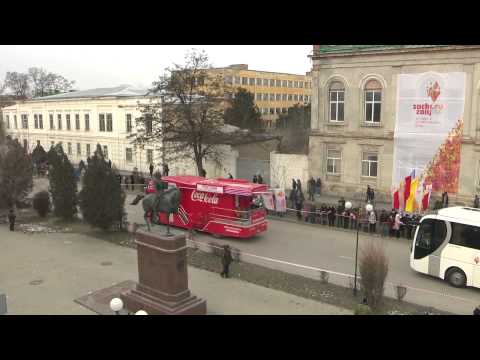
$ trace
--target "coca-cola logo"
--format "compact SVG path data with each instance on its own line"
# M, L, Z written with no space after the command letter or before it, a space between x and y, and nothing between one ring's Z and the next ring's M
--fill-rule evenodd
M191 199L192 201L196 201L203 202L209 204L218 205L219 201L219 197L215 194L211 194L203 192L193 191L191 194Z

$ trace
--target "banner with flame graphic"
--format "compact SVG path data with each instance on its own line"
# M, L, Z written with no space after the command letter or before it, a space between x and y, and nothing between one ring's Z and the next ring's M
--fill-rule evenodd
M423 194L424 190L431 188L433 192L440 192L457 193L460 165L461 141L462 137L465 96L465 84L466 74L462 72L442 73L429 72L417 74L398 74L397 91L397 109L394 142L393 193L398 197L410 175L414 173L417 188L418 194ZM410 212L422 210L422 195L409 197L406 210ZM399 207L405 208L407 199Z

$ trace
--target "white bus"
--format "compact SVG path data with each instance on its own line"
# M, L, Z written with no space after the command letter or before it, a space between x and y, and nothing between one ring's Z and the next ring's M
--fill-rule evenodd
M458 287L470 286L480 288L480 209L465 207L452 207L439 210L437 214L427 215L422 218L414 236L410 257L410 265L413 270L444 279L453 286Z

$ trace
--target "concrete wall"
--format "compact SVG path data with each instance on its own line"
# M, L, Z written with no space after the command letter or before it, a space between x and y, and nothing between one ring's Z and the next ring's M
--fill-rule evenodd
M312 114L311 123L312 129L309 148L309 168L312 176L321 177L324 182L324 190L341 194L364 193L367 183L374 187L378 198L384 197L390 200L390 190L392 183L393 161L393 144L396 113L397 80L398 74L406 73L441 72L466 72L466 96L464 116L464 131L458 200L464 202L480 190L479 168L480 164L480 128L477 124L479 115L480 69L480 47L463 48L454 46L443 50L427 49L412 51L403 50L398 52L352 55L335 55L314 57L313 62ZM373 127L365 124L363 98L364 84L373 78L382 84L382 104L380 125ZM339 124L329 122L328 97L328 88L333 81L341 81L345 87L345 121ZM361 176L361 157L363 151L373 151L378 153L379 163L379 172L377 178L365 178ZM326 147L336 148L342 152L341 173L336 176L326 175Z
M292 178L301 180L304 191L307 189L306 185L309 178L308 163L308 155L290 154L280 154L272 151L270 158L270 185L276 188L278 187L286 189L291 189Z

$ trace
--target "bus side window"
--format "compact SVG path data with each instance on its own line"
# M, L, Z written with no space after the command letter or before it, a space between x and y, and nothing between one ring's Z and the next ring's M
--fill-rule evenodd
M475 249L480 250L480 227L456 223L451 223L452 227L452 236L449 242L455 245L467 247Z

